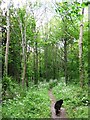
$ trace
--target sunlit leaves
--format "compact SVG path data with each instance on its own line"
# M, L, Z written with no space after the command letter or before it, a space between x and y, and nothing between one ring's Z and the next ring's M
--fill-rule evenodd
M70 20L74 18L73 17L75 18L76 16L78 20L79 19L81 18L80 12L83 6L84 8L86 6L85 3L80 4L79 2L71 2L73 3L65 2L60 2L62 3L57 3L56 5L56 9L55 9L58 14L59 14L62 19L66 19Z

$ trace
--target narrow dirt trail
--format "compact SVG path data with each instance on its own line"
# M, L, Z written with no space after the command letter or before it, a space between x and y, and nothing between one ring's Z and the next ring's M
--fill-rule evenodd
M49 95L51 102L51 114L52 112L51 118L54 120L59 120L59 119L63 120L67 120L65 108L62 108L61 106L60 115L61 116L57 116L55 113L54 105L56 101L56 100L52 93L52 90L49 90Z

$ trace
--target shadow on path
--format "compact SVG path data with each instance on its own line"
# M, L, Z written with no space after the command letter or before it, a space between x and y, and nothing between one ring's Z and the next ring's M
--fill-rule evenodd
M61 120L59 119L63 120L67 120L65 108L62 108L61 106L60 115L58 117L55 113L54 105L56 101L56 100L52 93L52 90L49 90L49 95L51 102L51 114L52 112L51 118L54 120Z

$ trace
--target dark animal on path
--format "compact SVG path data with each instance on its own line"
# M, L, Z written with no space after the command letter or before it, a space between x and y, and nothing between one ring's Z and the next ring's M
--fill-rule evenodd
M63 103L63 100L61 98L58 102L57 100L54 106L56 114L57 116L60 112L60 109Z

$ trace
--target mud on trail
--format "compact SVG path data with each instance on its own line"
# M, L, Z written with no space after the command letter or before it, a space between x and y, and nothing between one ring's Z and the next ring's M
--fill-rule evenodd
M51 102L51 118L54 120L61 120L59 119L63 120L67 120L67 118L65 108L62 108L61 106L60 115L58 117L55 113L54 105L56 101L56 100L52 93L52 90L49 90L49 95Z

